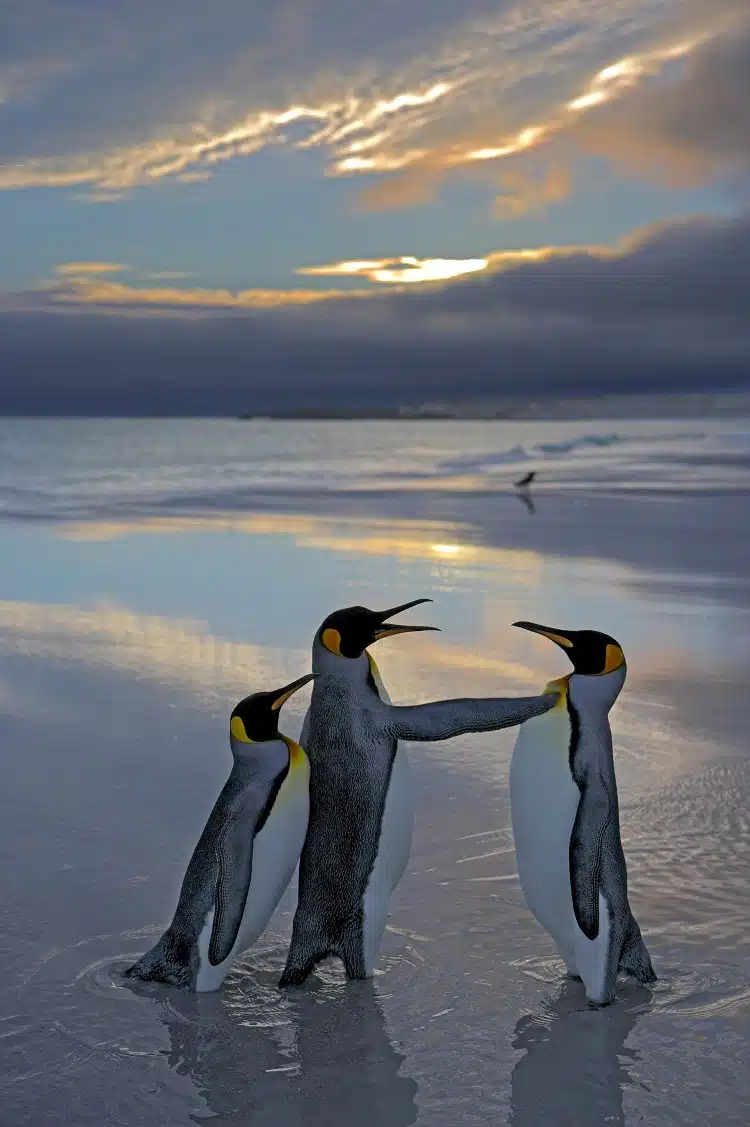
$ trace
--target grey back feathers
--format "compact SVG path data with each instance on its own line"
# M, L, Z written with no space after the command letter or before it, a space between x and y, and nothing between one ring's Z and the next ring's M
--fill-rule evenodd
M303 981L317 963L331 953L342 959L348 978L365 977L362 947L362 901L377 855L384 808L397 744L388 721L389 707L382 701L368 671L360 678L328 676L315 681L306 729L306 750L310 763L310 814L307 834L300 858L298 907L295 914L289 955L281 985L293 985Z
M329 655L317 640L313 648L313 668L327 671L316 680L302 738L310 763L310 813L307 834L300 860L298 905L294 920L291 945L281 985L302 983L318 961L333 953L342 959L348 978L364 978L363 929L363 899L378 853L384 813L399 739L431 742L470 732L508 727L549 710L559 700L556 693L526 698L477 698L434 702L412 707L395 707L382 698L366 652L354 660Z
M599 891L603 892L609 905L611 933L610 949L613 953L608 973L607 994L613 994L618 968L634 975L642 982L651 982L656 978L638 926L629 906L626 862L621 840L618 798L611 731L608 714L625 681L626 670L624 665L609 673L597 676L570 675L567 703L571 724L570 771L581 795L569 843L569 863L572 901L576 922L587 939L594 940L600 931Z

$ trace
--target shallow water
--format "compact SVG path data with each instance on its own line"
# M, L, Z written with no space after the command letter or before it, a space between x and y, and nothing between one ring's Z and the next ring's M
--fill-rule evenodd
M234 1125L435 1125L507 1123L515 1127L684 1124L733 1125L747 1122L750 1033L750 767L746 741L750 660L746 494L737 488L651 496L562 489L541 490L532 514L510 496L463 493L460 505L411 489L410 509L381 496L375 508L325 511L325 497L275 513L271 506L153 517L141 482L126 509L119 491L96 518L90 496L70 507L70 461L92 464L105 442L92 423L94 453L76 429L76 447L48 457L37 518L0 522L0 708L2 905L0 919L0 1122L3 1127L50 1123L186 1126L207 1119ZM239 695L298 676L309 667L309 637L330 608L357 602L378 606L426 595L436 600L410 617L442 627L442 634L393 638L377 649L378 664L396 703L453 695L527 692L566 670L564 656L544 641L509 628L515 618L606 629L621 640L629 660L628 682L613 715L623 831L633 903L660 978L653 990L624 982L615 1006L592 1012L525 907L516 878L506 793L512 732L411 749L419 804L411 866L396 894L376 977L372 983L344 985L339 967L325 965L302 991L278 992L293 908L292 890L260 943L234 970L221 993L198 998L160 987L125 983L121 971L168 923L187 860L229 766L226 719ZM297 737L307 697L303 692L284 709L285 731ZM460 446L441 424L421 424L424 445ZM58 522L42 520L55 487L63 494ZM131 470L111 454L110 474L121 482ZM552 430L537 441L569 442L569 432Z

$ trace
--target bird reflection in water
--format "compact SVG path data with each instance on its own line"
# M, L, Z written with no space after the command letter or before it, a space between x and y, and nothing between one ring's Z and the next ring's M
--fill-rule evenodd
M531 514L535 514L536 510L535 504L531 495L527 490L519 489L516 494L519 499Z
M346 1127L358 1122L373 1127L408 1127L416 1121L416 1082L398 1074L404 1059L387 1038L381 1006L371 982L329 985L311 982L305 988L282 996L276 989L277 967L266 985L264 975L233 974L225 992L202 996L170 990L168 1001L161 997L162 1018L170 1034L169 1064L178 1074L189 1077L217 1122L235 1127Z
M546 1003L540 1012L522 1017L516 1025L513 1048L525 1051L512 1072L510 1127L540 1127L544 1124L565 1127L624 1127L623 1088L631 1079L622 1058L637 1060L637 1054L625 1047L627 1039L650 1003L651 992L630 981L619 988L617 1002L603 1009L590 1008L583 997L581 984L567 980L557 996Z

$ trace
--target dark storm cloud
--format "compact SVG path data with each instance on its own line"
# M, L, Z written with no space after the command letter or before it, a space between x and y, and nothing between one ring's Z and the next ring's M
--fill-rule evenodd
M517 314L585 318L592 328L597 324L620 325L634 321L639 329L654 331L673 318L688 317L716 329L749 331L748 294L750 287L750 211L731 221L701 217L651 227L627 241L619 255L600 255L584 250L524 264L501 274L469 280L450 290L451 309L478 317L482 310L508 311ZM439 306L444 295L437 293L427 298Z
M442 398L465 400L510 394L550 395L728 387L746 384L750 375L750 326L746 296L750 289L750 214L730 220L697 219L650 230L614 254L581 250L436 288L296 307L176 317L117 312L7 310L0 323L0 410L15 413L229 413L327 405L390 405Z

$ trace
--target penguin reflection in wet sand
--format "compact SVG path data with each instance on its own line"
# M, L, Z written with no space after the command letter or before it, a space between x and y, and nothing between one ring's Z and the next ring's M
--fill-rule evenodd
M300 861L298 904L294 919L291 945L280 986L300 985L320 961L332 954L342 959L347 979L370 978L387 918L390 896L404 874L411 847L413 805L408 759L400 740L437 741L470 732L487 731L513 726L550 709L558 699L556 691L528 698L447 700L411 707L393 707L367 646L392 635L436 628L392 624L387 619L429 599L418 599L381 613L355 606L332 613L320 627L313 642L313 669L317 677L301 737L310 759L310 822Z
M256 693L242 700L233 710L230 722L230 743L234 761L231 773L214 806L187 869L173 921L156 945L126 972L128 977L185 987L198 992L218 990L235 959L263 933L293 875L305 837L309 810L309 764L303 748L278 732L279 709L297 691L314 678L311 673L274 692Z
M619 644L610 636L591 630L569 631L519 621L513 625L543 635L565 650L575 671L545 686L561 692L556 708L524 725L517 738L510 769L511 812L519 877L528 907L554 940L570 974L583 980L589 1001L605 1005L614 999L618 969L645 984L656 980L651 961L628 901L626 864L620 836L618 798L608 715L626 679L626 660Z

